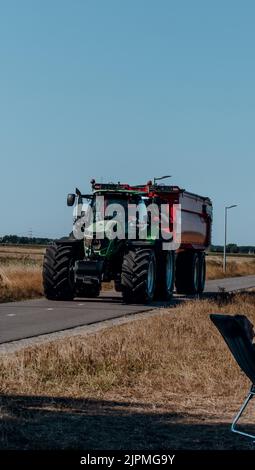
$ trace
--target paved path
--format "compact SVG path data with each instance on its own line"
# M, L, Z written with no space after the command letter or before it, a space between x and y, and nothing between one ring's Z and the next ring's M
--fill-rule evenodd
M255 287L255 276L253 275L248 275L250 276L236 277L228 278L216 280L207 281L206 284L205 292L208 293L214 293L219 292L223 287L226 291L231 292L237 291L239 290L243 290Z
M171 304L155 302L149 305L127 305L123 303L119 293L112 292L103 292L98 299L80 299L69 302L61 302L47 301L45 298L20 302L15 302L0 304L0 343L4 343L17 340L55 332L80 326L88 325L134 313L140 312ZM206 291L207 294L219 292L220 288L224 288L228 291L232 291L255 287L255 276L248 276L244 277L232 278L206 282ZM175 296L176 302L182 299Z

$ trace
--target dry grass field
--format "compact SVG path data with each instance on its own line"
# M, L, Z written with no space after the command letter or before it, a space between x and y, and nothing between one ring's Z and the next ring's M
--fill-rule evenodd
M227 269L226 274L223 272L222 265L223 264L222 257L218 256L212 256L208 255L207 258L207 279L219 279L225 277L231 277L240 276L251 275L255 274L255 258L250 256L244 257L245 256L239 257L237 256L233 257L229 256L227 260Z
M5 246L7 247L0 246L0 302L3 302L38 297L42 295L42 277L41 275L44 250L43 248L11 247Z
M0 302L33 298L43 296L41 275L42 269L42 264L45 248L35 247L12 247L0 245ZM229 257L226 275L228 277L248 275L255 274L255 257ZM222 258L218 256L207 256L207 279L219 279L225 277L222 268ZM103 284L103 289L113 288L113 284Z
M237 366L223 340L209 319L211 312L244 313L255 323L255 293L237 295L227 301L215 300L193 301L168 309L162 309L162 313L156 317L111 328L91 336L76 337L25 349L12 355L0 357L0 413L1 419L0 448L40 449L47 448L117 449L249 449L252 445L244 438L237 437L229 431L230 422L248 390L249 383ZM254 413L248 418L248 423L255 419Z

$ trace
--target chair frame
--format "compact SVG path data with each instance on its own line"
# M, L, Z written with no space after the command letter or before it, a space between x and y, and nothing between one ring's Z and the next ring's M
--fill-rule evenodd
M210 318L221 334L223 338L235 359L240 368L251 381L251 387L249 392L233 420L231 427L231 432L250 438L255 444L255 435L241 430L237 427L239 421L250 402L255 396L255 361L254 346L244 330L243 326L240 323L240 317L247 318L245 315L237 315L211 314Z
M246 408L252 399L255 395L255 388L253 384L249 393L242 404L240 409L234 419L231 426L231 431L234 433L240 434L240 435L248 437L254 440L255 443L255 435L242 431L238 430L236 427L238 422Z

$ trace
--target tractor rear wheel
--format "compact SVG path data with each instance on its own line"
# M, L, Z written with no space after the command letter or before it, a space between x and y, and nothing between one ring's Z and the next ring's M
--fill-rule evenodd
M156 258L153 250L145 248L138 248L133 250L128 251L124 256L122 267L121 282L123 298L126 303L146 303L153 300L156 283Z
M67 244L61 245L54 244L54 245L47 247L43 264L43 285L46 298L50 300L72 300L74 296L75 292L74 275L73 270L75 258L74 257L73 247Z
M172 297L174 289L175 273L175 251L163 251L157 258L157 272L156 287L156 291L155 296L157 300L170 300Z

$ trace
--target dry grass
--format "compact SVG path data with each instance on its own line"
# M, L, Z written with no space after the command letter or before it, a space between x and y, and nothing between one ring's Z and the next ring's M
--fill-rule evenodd
M0 303L3 302L19 300L40 297L42 294L42 262L45 249L38 247L0 246Z
M248 381L242 374L233 359L224 342L209 319L209 314L216 311L233 314L243 312L255 323L255 298L252 293L235 296L228 304L221 305L209 300L188 302L175 308L162 310L162 315L142 321L137 321L107 330L90 337L80 337L26 349L12 356L2 358L0 365L0 390L2 395L12 395L21 394L27 397L53 397L36 403L35 410L43 412L45 405L51 413L62 413L63 408L75 418L75 413L95 414L102 413L102 408L108 417L118 409L121 416L126 413L129 419L140 414L145 419L165 419L164 429L168 426L168 434L162 437L165 446L170 433L173 425L174 444L175 448L182 448L186 446L193 448L205 448L207 444L196 443L188 428L207 423L217 427L231 420L233 414L243 399L244 393L248 388ZM218 439L214 444L217 449L233 443L225 428L224 435L227 440ZM151 434L147 435L145 429L142 444L146 446L159 444ZM48 446L59 446L58 439L47 427L48 437ZM92 445L96 446L98 437L93 429L92 419L89 431ZM67 446L74 443L68 432L61 445ZM184 425L183 435L176 435L176 431L180 425ZM123 437L121 430L117 429L116 439ZM128 439L131 445L135 446L131 434ZM114 432L109 429L104 434L107 443L107 434ZM29 433L30 426L22 431ZM11 420L12 410L7 413Z
M11 263L2 265L0 264L0 302L4 302L38 297L42 295L42 289L41 264L26 264L22 262Z
M35 262L41 261L45 252L45 247L21 246L6 246L0 245L0 262L6 263L6 262L18 260L19 261L30 262L34 261Z
M225 274L223 271L223 263L222 258L218 257L213 257L207 256L207 278L208 280L224 278L225 277L230 277L251 275L255 275L255 261L254 257L248 258L232 258L228 259L227 264L227 270Z
M240 374L234 362L226 362L226 347L209 319L209 314L216 311L234 314L240 312L245 313L255 324L255 303L254 296L250 294L236 295L227 305L219 306L214 300L192 301L168 310L162 308L162 315L142 321L132 322L126 325L112 328L90 337L81 337L28 348L10 357L1 360L0 391L16 393L22 389L25 394L48 394L54 391L55 396L77 396L96 392L100 396L110 390L130 390L130 386L143 396L151 400L151 393L158 392L165 386L171 393L188 392L197 396L197 393L218 397L225 393L237 396L240 388ZM222 381L222 376L230 379L227 384Z

